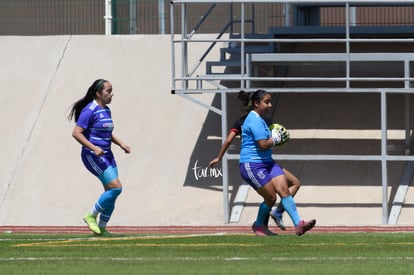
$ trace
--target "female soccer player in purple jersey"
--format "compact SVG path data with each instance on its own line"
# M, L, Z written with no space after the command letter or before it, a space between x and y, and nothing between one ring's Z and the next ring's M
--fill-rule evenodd
M242 126L242 140L239 164L241 176L257 193L263 197L264 201L260 204L256 221L253 226L256 235L260 236L273 235L267 228L266 222L269 216L269 213L276 200L276 194L279 194L284 208L289 215L295 227L295 231L298 236L302 235L307 231L314 227L316 220L305 221L301 220L296 208L296 205L289 191L287 177L282 169L272 158L272 148L283 141L282 133L276 132L271 132L263 117L269 112L272 106L270 93L263 90L257 90L252 96L252 109L247 116Z
M107 105L111 103L113 95L112 85L109 81L102 79L97 79L89 88L85 96L74 103L68 117L71 121L74 117L76 124L71 135L82 145L81 156L84 166L101 181L105 191L99 198L89 213L86 214L83 219L93 233L100 235L111 235L105 228L114 210L116 199L122 191L122 185L118 177L117 165L113 154L111 150L111 144L113 143L119 146L123 149L125 153L130 153L130 147L121 141L118 137L113 134L114 127L111 115L111 111ZM97 220L98 213L100 216L98 225Z

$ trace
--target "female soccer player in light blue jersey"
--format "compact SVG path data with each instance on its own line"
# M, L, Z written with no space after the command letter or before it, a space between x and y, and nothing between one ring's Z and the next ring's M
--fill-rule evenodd
M125 153L130 153L130 147L113 134L114 127L111 115L111 111L107 105L110 104L113 96L112 86L109 81L102 79L97 79L89 88L85 96L74 103L68 117L70 121L74 118L76 124L71 135L82 145L81 158L85 167L101 181L105 191L99 198L89 213L84 216L84 220L91 231L98 235L111 235L105 228L114 210L116 199L122 191L122 185L118 177L117 165L113 154L111 150L111 144L113 143L121 147ZM99 225L97 222L97 217L99 213Z
M242 178L255 189L257 193L263 197L264 201L260 204L256 221L253 226L256 235L261 236L276 235L271 233L267 227L267 220L272 207L276 200L276 193L281 197L281 202L286 211L289 215L295 227L295 231L298 236L302 235L307 231L313 228L316 222L315 220L305 221L300 219L296 206L292 196L289 191L287 178L283 170L272 158L272 148L278 144L285 141L280 132L271 132L263 117L270 111L272 106L270 93L263 90L257 90L252 96L252 108L244 121L242 128L242 140L239 165Z
M250 110L252 106L251 102L251 98L254 93L248 93L244 91L240 91L238 95L238 99L240 99L247 112L246 114L236 120L230 130L224 142L223 143L217 156L209 162L209 167L212 167L221 161L224 155L230 146L232 142L237 136L241 136L242 129L242 125ZM300 180L289 171L285 168L282 168L288 182L288 186L290 194L291 194L293 198L298 191L301 185ZM283 214L285 210L282 203L278 203L280 204L270 212L269 215L275 222L280 229L284 231L287 230L283 222ZM263 118L268 126L272 124L271 118L267 117ZM271 231L267 230L265 231L269 233L269 235L273 234ZM265 225L269 224L265 221ZM254 225L253 228L254 231Z

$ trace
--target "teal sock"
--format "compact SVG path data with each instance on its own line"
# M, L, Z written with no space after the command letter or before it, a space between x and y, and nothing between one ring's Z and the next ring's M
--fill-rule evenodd
M114 189L109 189L102 193L98 200L95 204L95 209L100 213L102 213L105 209L109 208L113 208L116 200L119 195L121 194L122 190L122 188L112 188Z
M264 221L264 225L267 227L269 223L269 218L270 218L269 214L265 216Z
M271 211L271 207L270 207L264 202L262 202L259 207L258 213L256 221L256 225L261 226L266 225L266 220L268 221L269 212Z
M291 195L282 198L281 201L286 211L289 215L291 219L295 226L296 226L299 224L300 220L300 218L296 208L296 205Z

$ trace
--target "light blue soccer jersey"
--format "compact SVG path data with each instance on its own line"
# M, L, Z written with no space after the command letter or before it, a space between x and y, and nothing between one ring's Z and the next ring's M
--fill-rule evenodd
M240 163L255 162L269 162L273 161L272 156L272 149L260 150L258 146L256 141L265 139L269 139L271 133L264 119L260 117L260 115L254 111L250 111L244 122L242 126L242 140L240 156Z
M111 149L112 133L114 126L112 119L110 110L107 106L104 108L98 105L96 101L93 101L87 105L83 108L76 124L84 129L84 134L87 139L93 144L97 146L106 151Z

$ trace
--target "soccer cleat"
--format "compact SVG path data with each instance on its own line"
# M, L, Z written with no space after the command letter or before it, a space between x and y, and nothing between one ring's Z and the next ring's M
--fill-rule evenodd
M283 223L282 216L283 215L279 215L277 214L273 215L272 213L269 213L269 215L274 221L278 227L280 229L285 232L286 228Z
M296 235L299 236L303 235L306 232L312 229L315 225L316 224L316 220L314 219L311 220L306 222L307 221L301 220L300 222L295 228Z
M94 233L97 234L101 234L101 230L100 229L96 222L96 217L90 214L86 214L83 219L86 224L87 224L89 229Z
M264 227L264 232L266 235L267 236L277 236L278 234L273 232L269 230L267 226Z
M96 234L95 232L95 235L102 237L112 237L115 235L113 234L108 231L107 231L105 227L99 227L101 233L100 234Z
M275 236L279 235L269 230L267 226L263 225L261 226L257 226L255 222L254 222L252 226L252 229L256 236Z

